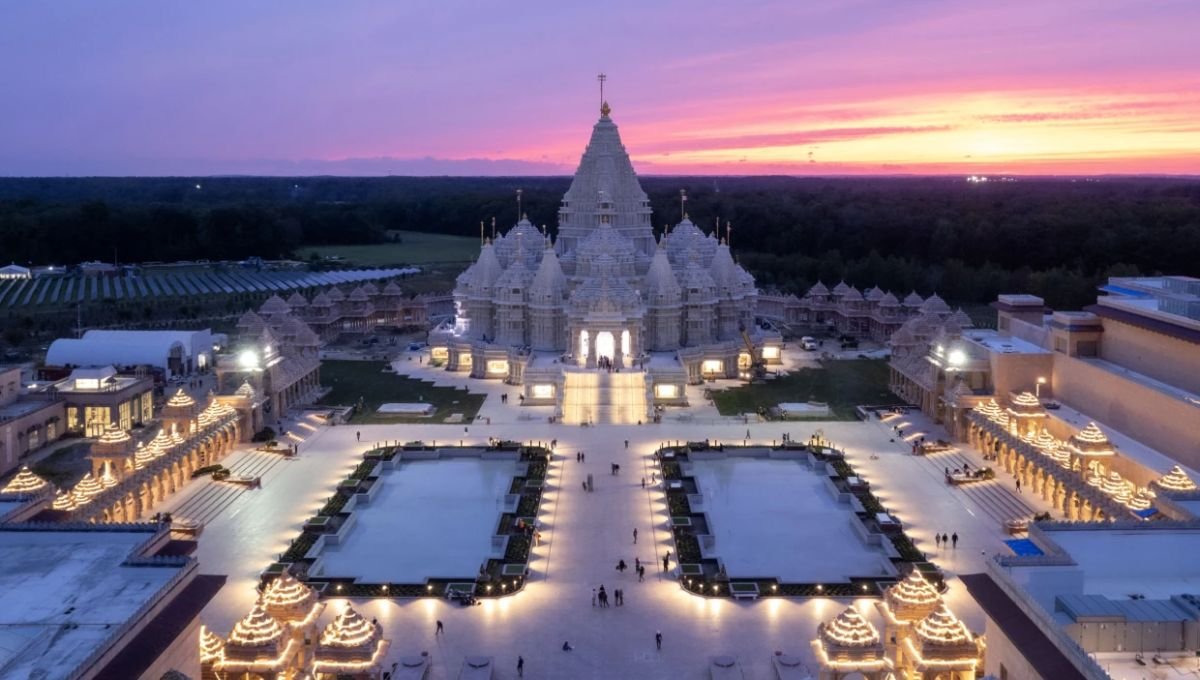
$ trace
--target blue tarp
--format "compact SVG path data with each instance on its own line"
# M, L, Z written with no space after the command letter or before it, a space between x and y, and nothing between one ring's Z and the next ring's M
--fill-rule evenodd
M1016 556L1037 556L1045 554L1031 539L1014 539L1004 541Z
M1159 512L1156 509L1152 507L1143 510L1133 511L1133 514L1143 519L1148 519Z

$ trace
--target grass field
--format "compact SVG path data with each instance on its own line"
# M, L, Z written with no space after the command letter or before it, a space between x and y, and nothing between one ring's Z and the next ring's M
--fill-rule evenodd
M478 255L480 246L477 238L418 232L396 231L392 233L402 240L397 243L385 243L369 245L329 246L317 246L303 247L297 251L297 256L306 260L314 253L319 257L341 257L347 265L371 267L408 264L417 265L434 262L464 262L473 260Z
M319 402L325 405L351 406L362 400L363 406L350 422L369 423L413 422L440 422L452 413L462 413L466 423L472 421L485 399L484 395L470 394L463 390L435 386L430 383L383 371L387 363L380 361L361 361L327 360L321 364L321 381L332 390ZM375 412L382 403L400 403L426 402L435 405L436 411L432 417L410 417L390 415L379 415Z
M864 404L883 405L903 403L888 390L888 366L885 360L837 360L823 362L821 368L805 368L760 384L752 384L714 392L713 399L721 415L733 415L756 412L760 408L771 408L782 402L799 402L814 401L828 403L836 420L855 420L855 406Z

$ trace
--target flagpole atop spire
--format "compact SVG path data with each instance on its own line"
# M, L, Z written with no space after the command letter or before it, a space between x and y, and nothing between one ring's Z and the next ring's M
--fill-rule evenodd
M687 194L686 189L680 189L681 218L681 221L686 218L686 210Z
M518 210L517 213L517 220L519 221L523 218L523 214L521 208L522 200L522 196L523 190L520 188L516 189L517 205Z
M605 104L604 93L604 84L607 79L607 75L603 73L599 73L597 77L597 81L599 82L600 98L600 104L602 110Z

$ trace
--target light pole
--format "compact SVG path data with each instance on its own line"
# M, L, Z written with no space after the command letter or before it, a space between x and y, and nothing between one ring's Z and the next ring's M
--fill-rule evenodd
M1036 381L1035 390L1035 397L1040 399L1040 389L1042 385L1046 384L1047 381L1045 377L1038 377Z

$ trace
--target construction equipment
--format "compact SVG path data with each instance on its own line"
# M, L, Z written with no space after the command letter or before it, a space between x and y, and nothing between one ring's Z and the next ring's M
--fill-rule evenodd
M745 327L740 325L740 332L750 358L750 374L751 380L761 380L765 378L766 374L765 364L762 358L760 349L756 349Z

